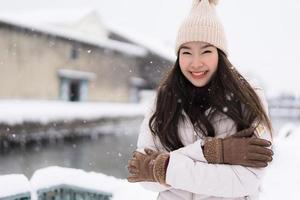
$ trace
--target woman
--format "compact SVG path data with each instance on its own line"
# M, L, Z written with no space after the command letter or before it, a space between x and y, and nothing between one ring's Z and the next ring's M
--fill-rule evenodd
M170 72L159 87L155 105L146 116L142 125L138 140L138 147L129 163L128 169L131 174L128 178L128 182L141 182L146 188L159 192L158 199L254 199L258 198L262 175L268 164L272 159L273 152L269 149L271 145L271 123L267 114L267 105L262 90L250 85L231 64L227 57L227 49L224 31L216 16L214 8L216 1L201 0L194 0L191 12L180 27L176 43L177 60Z

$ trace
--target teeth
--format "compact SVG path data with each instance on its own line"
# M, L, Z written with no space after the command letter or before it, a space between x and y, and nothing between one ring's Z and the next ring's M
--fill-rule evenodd
M192 74L197 75L202 75L206 72L204 71L200 72L192 72Z

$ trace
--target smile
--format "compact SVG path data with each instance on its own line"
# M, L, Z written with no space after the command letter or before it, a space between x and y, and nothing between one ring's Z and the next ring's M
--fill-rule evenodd
M202 71L198 72L190 72L193 78L198 78L196 79L202 78L209 72L207 71Z

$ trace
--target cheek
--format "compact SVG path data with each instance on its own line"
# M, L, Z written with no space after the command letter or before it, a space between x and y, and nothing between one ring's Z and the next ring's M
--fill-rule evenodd
M208 59L207 59L206 63L208 67L212 70L216 70L218 65L218 55L210 55L212 56Z
M188 60L184 58L180 57L179 59L179 63L181 70L183 70L187 69L188 64Z

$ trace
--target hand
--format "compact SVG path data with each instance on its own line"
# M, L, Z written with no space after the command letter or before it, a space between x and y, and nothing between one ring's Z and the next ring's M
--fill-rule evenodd
M146 154L143 154L137 151L134 151L133 156L133 157L128 163L128 170L132 175L127 178L129 182L137 182L144 181L155 182L155 179L153 173L153 169L155 160L159 153L149 149L145 149Z
M264 167L268 166L268 162L272 161L272 159L273 151L267 148L271 146L270 142L266 140L257 138L226 138L224 139L223 140L223 161L225 164L240 165L250 167Z
M136 151L134 152L133 157L128 163L128 168L129 172L133 175L128 176L127 180L130 182L140 182L144 181L153 182L158 182L162 184L167 185L165 181L167 165L168 165L169 158L169 154L164 153L160 153L146 148L145 150L146 154L141 153Z
M222 164L240 165L248 167L266 167L272 159L273 151L267 148L271 146L270 142L266 140L252 137L253 138L248 138L253 136L254 128L250 128L241 131L231 136L224 139L217 138L213 138L205 142L204 147L204 155L209 163Z

